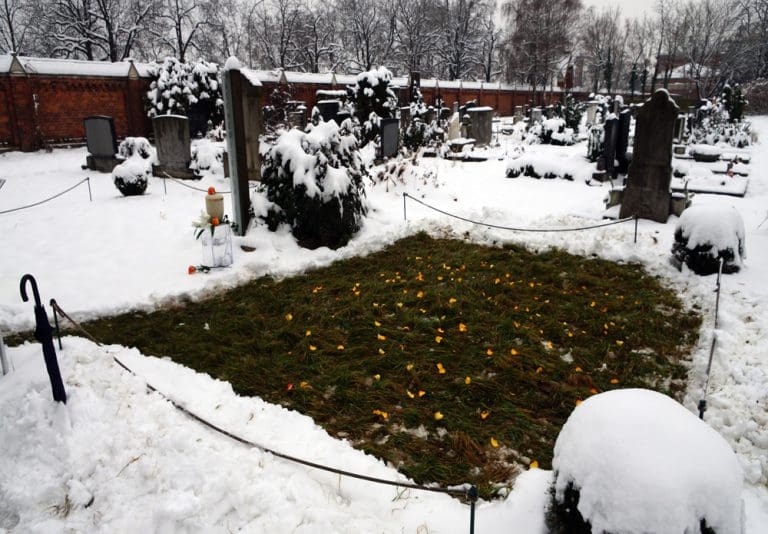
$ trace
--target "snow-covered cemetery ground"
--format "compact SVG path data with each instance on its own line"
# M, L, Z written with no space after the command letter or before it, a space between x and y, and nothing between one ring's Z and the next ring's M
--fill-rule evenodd
M132 347L100 346L84 338L67 336L58 355L69 399L66 405L53 402L39 343L30 343L6 349L11 372L0 379L0 532L91 532L452 533L469 532L469 506L447 495L385 487L296 465L213 432L174 408L168 399L246 439L307 460L391 480L405 480L395 469L330 436L305 415L234 393L230 385ZM691 359L684 405L693 414L703 394L714 323L716 275L702 277L670 265L670 254L677 217L672 216L665 225L641 219L635 244L633 222L573 233L523 233L469 224L409 201L404 221L403 193L462 217L494 225L530 228L563 228L601 224L610 185L587 181L595 166L586 160L586 146L519 145L503 135L490 160L481 163L421 158L405 180L366 185L369 210L362 229L348 245L337 250L300 248L288 230L272 233L258 225L234 240L234 265L190 276L187 266L201 263L201 250L191 224L201 213L205 193L186 187L231 189L220 169L199 181L183 183L151 177L146 195L123 198L108 175L80 169L86 158L85 147L0 155L0 212L40 201L90 177L91 202L86 184L37 207L0 215L0 335L34 327L33 306L19 297L19 281L26 272L36 277L44 305L53 297L68 314L80 320L200 298L260 276L290 277L341 259L368 254L420 230L483 244L516 243L538 250L556 246L575 254L641 263L678 292L682 300L703 310L702 332ZM733 206L744 220L747 256L740 272L723 277L718 329L705 420L735 451L743 476L742 500L746 534L768 533L768 269L768 117L752 117L760 141L746 150L751 153L749 185L746 197L697 194L693 205ZM477 503L476 532L545 533L544 516L553 472L532 468L520 475L506 499ZM571 170L575 180L506 178L507 158L522 150L526 158ZM673 501L679 485L672 482L651 496L650 507ZM114 363L114 355L136 372L132 376ZM148 383L164 395L147 391Z

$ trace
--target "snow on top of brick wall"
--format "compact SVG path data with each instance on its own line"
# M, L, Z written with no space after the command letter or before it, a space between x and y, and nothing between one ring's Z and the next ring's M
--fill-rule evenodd
M28 74L59 75L86 76L115 77L127 77L130 69L130 61L117 62L95 61L28 57L18 56L18 60ZM0 60L0 72L9 72L13 59L11 55L1 55ZM147 77L151 68L151 64L134 63L140 77Z

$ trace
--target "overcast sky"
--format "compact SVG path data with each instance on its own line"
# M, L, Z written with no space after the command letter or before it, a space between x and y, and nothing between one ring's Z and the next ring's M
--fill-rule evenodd
M599 9L605 6L620 6L622 12L625 17L639 17L645 12L651 13L655 4L656 0L583 0L585 7L594 6Z

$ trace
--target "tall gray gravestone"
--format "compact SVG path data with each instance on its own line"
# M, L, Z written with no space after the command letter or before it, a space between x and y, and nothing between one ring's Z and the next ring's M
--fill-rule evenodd
M514 110L514 114L513 123L515 124L519 122L522 122L524 117L524 111L523 106L515 106Z
M618 163L616 170L618 174L625 174L628 172L629 162L628 154L629 136L631 121L631 113L629 108L626 108L619 114L616 144L616 159Z
M336 114L340 111L341 107L341 102L338 100L321 100L316 102L316 106L318 109L323 119L323 121L327 122L335 119Z
M83 123L85 131L88 154L86 160L86 167L89 169L104 172L111 172L119 162L116 156L117 152L117 139L114 124L112 117L106 116L91 116L84 119Z
M381 130L381 140L380 157L384 159L392 157L396 155L398 150L398 144L400 135L399 130L399 120L396 118L386 118L381 120L380 124Z
M477 107L466 110L470 118L469 133L469 137L474 138L477 146L481 146L490 144L492 140L492 132L493 108L489 107Z
M226 129L227 129L227 150L229 173L232 185L234 220L241 236L246 231L250 218L249 212L250 208L249 180L260 181L260 168L259 137L264 131L261 96L261 84L252 71L241 69L237 61L228 61L223 72L223 93Z
M605 121L604 126L603 145L603 149L597 163L597 167L598 171L604 171L609 179L615 178L615 168L616 152L618 136L618 119L612 118Z
M623 197L620 213L621 218L635 216L663 223L667 221L670 211L670 185L672 173L671 163L674 126L679 109L666 90L659 88L638 112L636 126L633 155L633 160L629 168L628 182Z
M153 166L153 175L163 178L166 174L174 178L189 179L196 177L189 167L191 160L189 121L187 117L178 115L160 115L153 118L153 125L157 154L158 164Z

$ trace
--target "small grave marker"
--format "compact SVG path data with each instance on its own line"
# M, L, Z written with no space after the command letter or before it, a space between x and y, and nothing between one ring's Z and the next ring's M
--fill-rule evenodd
M474 138L477 145L481 146L490 144L492 140L492 130L493 108L489 107L475 107L467 110L470 120L468 137Z
M158 165L153 165L153 175L164 178L166 173L175 178L188 179L195 178L194 174L189 168L191 161L189 121L186 116L174 115L161 115L153 118L153 127L155 135L155 142L157 151Z
M85 166L89 169L101 172L111 172L120 161L116 156L117 152L117 139L113 119L109 116L91 116L83 119L88 153Z
M386 159L395 156L398 150L399 134L399 120L396 118L386 118L381 120L381 143L380 156L382 159Z

